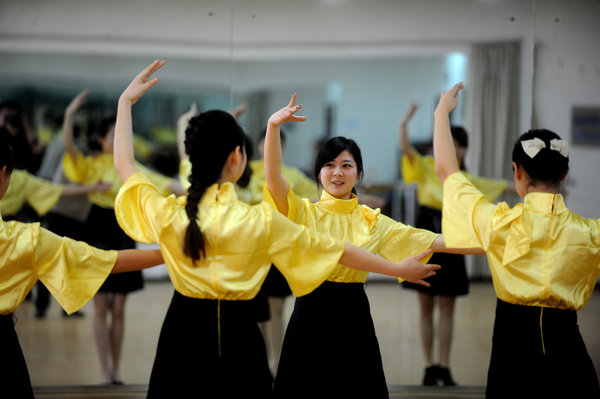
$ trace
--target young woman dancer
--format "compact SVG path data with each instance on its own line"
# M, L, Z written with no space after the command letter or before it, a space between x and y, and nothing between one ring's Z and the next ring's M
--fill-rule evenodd
M283 398L309 397L317 392L324 397L367 397L372 398L389 397L379 348L364 286L368 273L337 265L324 283L311 293L297 298L286 332L274 387L275 396ZM282 123L293 121L304 121L306 117L294 115L302 107L295 104L295 93L289 104L270 116L265 144L265 167L267 186L264 198L276 206L279 211L293 221L334 237L345 240L388 259L397 260L422 252L430 248L434 251L449 251L438 234L399 223L364 205L359 205L355 192L356 185L364 173L360 150L354 141L341 137L335 137L327 141L318 153L315 163L315 177L323 187L321 199L316 203L298 198L290 188L281 168L282 161L279 128Z
M294 294L305 295L319 285L339 262L360 269L401 276L426 284L422 279L434 274L439 266L422 264L418 261L429 255L429 250L396 264L355 247L291 222L265 203L253 206L238 201L233 185L245 170L244 133L231 114L223 111L207 111L190 119L186 134L185 147L191 163L190 186L187 197L164 197L136 167L133 153L131 107L158 80L150 76L165 63L157 60L137 75L121 95L119 100L114 151L115 167L124 183L116 199L115 210L120 224L129 235L142 242L158 242L164 257L175 292L162 329L149 385L148 397L186 397L203 394L209 397L271 397L272 379L268 366L264 343L249 302L258 292L273 262L286 277Z
M27 367L14 326L15 322L13 314L22 303L38 279L45 285L67 313L75 312L91 299L110 273L116 273L145 268L163 263L162 257L159 251L134 250L114 251L99 250L84 243L56 235L40 227L39 223L5 222L0 215L0 278L2 285L0 292L0 371L0 396L15 398L34 398ZM13 165L11 147L4 141L0 139L0 199L4 196L10 183Z
M436 276L428 280L431 286L427 287L404 282L403 287L416 290L418 294L421 340L425 361L425 370L422 384L428 386L442 384L446 386L456 385L451 375L449 365L453 331L455 305L457 296L463 296L469 293L469 280L467 275L464 254L435 253L429 261L445 266ZM435 163L433 157L428 155L422 156L409 142L408 125L418 110L419 105L413 102L400 123L399 140L402 153L402 176L406 184L416 183L418 208L416 223L417 227L441 233L442 184L435 172ZM459 169L485 194L487 199L493 202L505 191L514 193L514 187L505 180L488 179L469 174L464 168L464 158L468 145L468 135L462 127L452 125L451 132L455 146ZM437 332L433 318L434 309L437 305L438 311ZM437 337L438 361L434 361L434 342Z
M582 309L590 299L600 272L600 220L586 219L567 209L560 191L560 185L569 171L568 143L549 130L531 130L521 135L514 146L512 157L516 190L524 202L511 208L504 202L494 205L458 170L456 156L450 132L449 115L455 108L463 86L460 82L450 90L442 94L434 115L434 153L437 173L444 184L442 229L448 245L469 247L478 246L486 251L497 296L497 302L492 351L486 390L486 398L505 398L510 397L599 398L600 390L597 375L577 326L577 310Z
M97 137L97 144L99 152L85 155L74 146L73 119L75 114L85 102L89 92L85 89L73 99L66 109L63 124L63 138L67 153L63 159L63 170L68 179L76 183L91 185L101 182L110 184L110 188L104 191L90 193L88 196L92 205L86 223L89 227L87 242L91 245L104 249L124 249L135 248L135 242L122 231L116 220L114 210L114 200L118 191L122 184L114 168L113 155L114 128L115 117L104 118L94 132ZM141 271L110 276L102 286L94 299L94 335L100 363L102 384L122 385L119 373L122 347L124 338L126 301L128 294L143 288L143 279ZM141 165L137 166L152 179L153 183L166 192L184 193L178 181L151 171Z

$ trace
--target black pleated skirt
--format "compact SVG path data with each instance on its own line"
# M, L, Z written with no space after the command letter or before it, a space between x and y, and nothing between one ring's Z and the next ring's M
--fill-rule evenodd
M456 254L434 253L428 263L442 265L441 269L436 271L437 274L425 280L430 283L430 287L408 282L406 281L402 283L403 287L417 290L432 295L455 296L460 296L468 294L469 290L469 280L467 275L464 255ZM416 226L437 233L441 233L441 221L442 215L440 211L426 207L420 207Z
M160 335L155 359L149 384L148 398L189 398L193 397L220 398L270 398L272 391L272 377L269 369L264 342L252 311L250 301L228 301L190 298L175 292L165 318Z
M274 386L274 397L279 398L308 398L317 397L344 398L348 397L389 398L379 346L376 336L367 296L362 283L342 283L326 282L310 294L297 298L286 332Z
M14 326L13 314L7 315L0 315L0 398L16 398L33 399L34 397L28 369L26 363Z
M486 398L600 398L600 387L595 369L581 336L577 323L577 313L573 311L529 306L514 305L498 300L494 327L492 351L487 381Z

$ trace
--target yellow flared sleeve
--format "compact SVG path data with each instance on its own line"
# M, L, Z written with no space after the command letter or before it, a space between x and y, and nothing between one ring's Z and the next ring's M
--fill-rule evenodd
M270 235L270 242L269 254L273 263L286 278L294 296L302 296L311 292L324 282L331 273L337 264L344 251L344 243L340 240L320 234L306 227L295 224L278 212L273 211Z
M157 242L159 237L161 227L164 219L169 217L169 209L171 208L168 204L179 200L173 195L166 197L153 194L158 194L158 190L143 172L137 172L129 177L120 189L115 201L115 213L118 223L126 234L136 241L144 243L150 243ZM184 201L186 197L181 197L179 201ZM152 204L147 202L152 200Z
M294 222L299 222L298 220L299 210L303 208L300 202L305 201L311 201L308 199L301 199L296 196L294 191L290 188L287 195L288 209L287 217ZM263 200L272 206L277 210L277 207L274 199L271 194L266 181L263 186ZM289 187L289 180L288 185Z
M460 172L456 172L447 178L444 184L444 192L442 222L442 230L446 246L456 248L482 248L486 251L489 244L491 229L491 222L496 206L486 200L484 195Z
M61 185L55 185L50 182L32 175L25 171L19 170L14 170L11 175L10 184L4 196L0 201L4 215L14 215L27 203L34 209L39 216L42 216L49 212L59 199L63 189Z
M38 229L39 235L33 239L37 241L33 258L33 265L41 282L45 285L64 310L69 314L75 312L88 302L93 297L104 282L113 268L117 258L117 251L107 251L98 249L82 242L76 241L66 237L61 237L43 229Z
M378 249L379 254L383 257L394 262L399 262L410 256L414 256L423 252L431 247L438 234L427 230L413 227L396 221L384 215L380 215L378 219L378 224L377 228L382 232ZM420 260L424 264L429 262L432 254ZM398 278L399 283L405 280Z

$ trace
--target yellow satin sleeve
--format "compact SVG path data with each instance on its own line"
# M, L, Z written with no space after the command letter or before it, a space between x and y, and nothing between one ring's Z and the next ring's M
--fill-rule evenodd
M213 185L206 190L200 202L196 221L201 229L206 245L206 256L195 265L183 252L183 243L189 220L185 210L186 197L162 196L146 177L139 172L129 177L118 194L115 205L115 211L119 224L128 235L137 241L158 243L175 289L182 294L190 297L235 300L249 300L258 293L272 263L279 269L286 278L295 296L305 295L320 285L334 268L343 252L344 246L342 241L320 235L302 226L296 225L275 211L265 202L253 207L238 200L233 184Z
M16 215L26 202L34 209L39 216L43 216L51 210L57 202L62 193L63 187L60 185L55 185L48 181L37 177L22 170L13 170L9 186L4 196L0 200L3 216Z
M45 285L67 313L72 313L79 309L93 297L111 271L117 259L117 251L108 251L100 250L78 241L56 235L40 227L38 223L30 224L15 222L5 222L0 220L0 261L2 265L0 269L0 314L9 314L14 312L22 303L38 279Z
M497 296L505 302L522 305L550 307L577 310L584 307L593 292L600 270L600 221L584 218L568 210L560 194L534 192L527 194L523 202L511 208L504 202L497 205L491 204L479 190L462 174L454 173L445 181L442 226L445 242L448 247L482 247L486 252Z

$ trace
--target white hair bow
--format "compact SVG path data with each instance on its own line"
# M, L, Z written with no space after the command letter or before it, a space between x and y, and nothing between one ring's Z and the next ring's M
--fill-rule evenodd
M544 141L536 137L536 138L521 141L521 144L524 151L530 158L534 158L542 149L547 147ZM558 151L562 156L566 158L568 157L569 149L568 143L564 140L558 139L552 139L550 142L550 149L554 151Z

